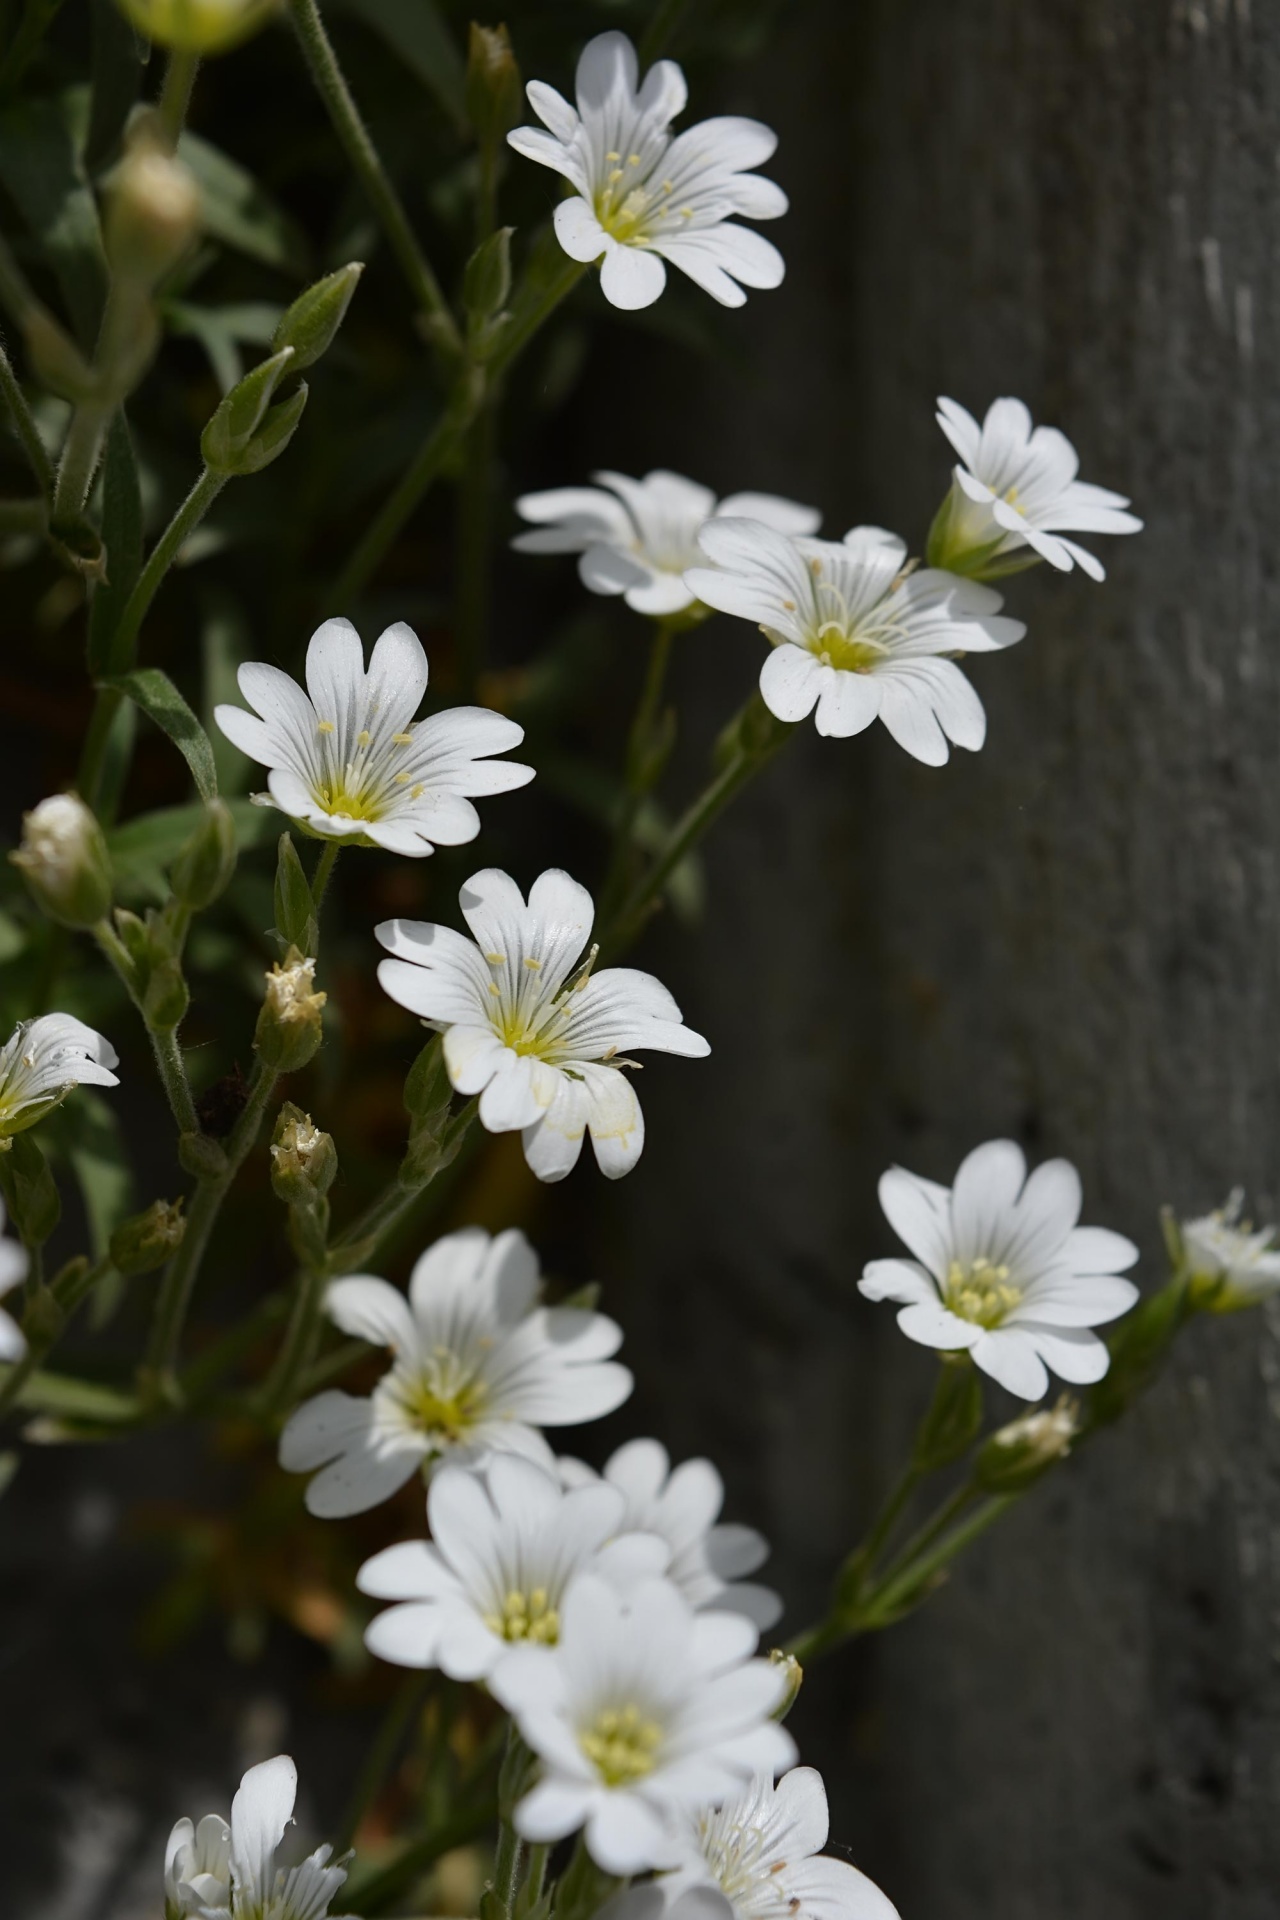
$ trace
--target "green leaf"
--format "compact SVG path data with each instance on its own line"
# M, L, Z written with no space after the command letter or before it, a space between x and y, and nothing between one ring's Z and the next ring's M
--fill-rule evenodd
M111 641L120 616L141 571L143 544L143 515L138 471L127 420L122 410L116 413L108 438L102 478L102 529L106 552L107 580L94 589L89 623L88 658L90 673L97 674L129 664L111 659Z
M108 833L107 838L113 868L121 891L127 894L146 893L161 902L169 897L167 870L205 815L202 803L150 812ZM232 799L229 804L241 850L268 843L279 833L279 816L271 809L257 806L245 799Z
M59 97L21 101L0 113L0 178L41 246L59 282L80 345L89 351L96 338L105 292L107 269L95 200L79 157L79 134L83 131L88 111L88 90L78 87Z
M202 191L202 225L208 235L266 265L305 278L309 270L309 248L304 234L293 218L262 189L249 172L210 143L187 131L180 138L178 154L193 171Z
M217 795L216 770L212 748L207 735L191 708L166 674L156 668L148 668L108 678L102 683L119 689L171 739L187 761L201 799L209 800Z
M466 125L464 59L435 0L341 0L347 11L371 27L429 90L459 129Z
M89 123L84 146L84 165L93 174L113 160L119 149L124 126L139 94L145 59L145 44L125 18L116 0L92 0L92 75Z
M286 832L280 836L274 894L275 925L285 945L295 947L303 954L312 955L317 951L318 925L312 893L291 835Z

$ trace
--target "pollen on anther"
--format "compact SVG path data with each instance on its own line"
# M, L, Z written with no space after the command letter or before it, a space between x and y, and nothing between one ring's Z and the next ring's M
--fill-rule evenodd
M615 184L624 177L623 169L614 167L610 172L608 176L608 180L610 184Z
M334 722L327 719L320 719L317 724L317 731L321 734L332 734L336 731Z
M669 194L674 192L674 182L668 179L661 182L661 190L665 193Z
M628 157L628 165L633 166L638 166L641 162L641 156L636 153L631 153Z
M484 955L486 962L491 965L499 965L504 964L506 958L505 954L495 951L491 951Z
M415 801L421 798L426 788L421 784L416 784L411 789L410 798Z
M525 956L523 962L524 966L529 970L533 972L538 972L542 970L543 963L542 960L531 956Z
M488 984L488 991L491 996L501 998L501 991L495 982L490 981Z
M403 785L408 783L411 777L410 775L404 772L400 772L394 775L395 783Z
M785 610L793 612L796 608L796 603L790 599L785 599L782 603Z
M411 731L404 731L393 735L392 740L394 744L401 745L411 744L413 735Z
M358 745L367 746L371 743L372 734L366 729L362 729L357 736Z
M811 573L816 577L821 575L822 571L822 562L819 558L815 557L810 560L809 565Z
M605 155L607 161L612 162L618 162L621 158L620 151L610 150Z

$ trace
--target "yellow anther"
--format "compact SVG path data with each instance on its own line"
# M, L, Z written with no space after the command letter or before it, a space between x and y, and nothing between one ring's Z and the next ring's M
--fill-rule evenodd
M611 185L622 179L624 175L622 168L613 168L608 175L608 180Z
M333 734L335 731L335 725L332 721L325 719L318 720L317 731L321 734Z
M606 159L610 162L616 162L621 159L621 155L619 151L611 150L606 153Z
M638 166L641 162L641 156L636 153L631 153L628 157L628 165L633 166Z
M664 193L669 194L674 191L674 183L668 179L661 182L661 188Z
M411 799L416 801L422 796L425 791L425 786L418 784L412 787L410 795Z
M816 577L820 576L822 572L822 562L820 558L814 557L809 562L809 567L812 574Z
M501 999L501 991L497 984L491 981L488 985L488 991L491 996Z
M794 611L796 608L796 603L789 599L784 599L783 604L784 609L788 611Z
M542 960L538 958L530 956L525 956L523 960L523 964L529 971L537 973L541 971L543 966Z
M408 773L400 772L394 776L395 783L403 785L408 783L411 777Z
M362 729L357 736L358 744L363 747L369 745L372 737L370 732L366 729Z
M693 218L694 214L694 209L687 205L679 209L681 217L687 220Z
M644 1777L653 1770L662 1736L661 1726L644 1718L636 1705L630 1704L620 1709L608 1709L600 1713L594 1723L579 1735L579 1745L608 1786L621 1786Z
M499 965L504 964L506 957L502 952L492 951L484 955L486 962L491 965Z
M412 740L412 730L397 733L392 736L393 744L402 745L410 744Z

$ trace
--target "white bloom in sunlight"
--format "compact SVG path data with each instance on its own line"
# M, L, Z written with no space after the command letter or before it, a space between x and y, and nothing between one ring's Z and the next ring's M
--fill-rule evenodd
M530 104L547 129L516 128L507 137L517 152L562 174L577 191L555 209L554 224L561 247L576 262L601 261L601 289L614 307L644 309L658 299L665 286L664 258L727 307L743 305L744 288L777 288L786 273L782 257L771 243L731 218L770 219L786 212L788 199L778 186L749 170L770 159L777 145L775 133L755 120L727 116L704 121L673 137L669 124L686 106L687 90L681 68L667 59L654 63L638 91L638 59L628 36L614 30L591 39L580 56L575 79L577 111L550 85L534 80L526 89Z
M1247 1306L1280 1289L1280 1250L1274 1225L1256 1229L1241 1217L1244 1199L1243 1188L1234 1188L1223 1208L1181 1224L1187 1266L1194 1279L1217 1284L1221 1306Z
M119 1063L115 1050L103 1036L71 1015L54 1012L19 1024L0 1052L0 1151L8 1147L10 1137L32 1126L56 1106L78 1084L117 1086L118 1078L111 1070Z
M761 1771L776 1771L795 1760L794 1743L771 1717L787 1685L781 1667L751 1656L758 1636L742 1614L694 1613L674 1586L661 1579L638 1584L627 1596L599 1576L584 1574L572 1581L562 1603L560 1639L554 1650L517 1649L500 1662L490 1679L491 1691L515 1718L521 1734L542 1762L540 1781L516 1808L516 1829L531 1842L553 1841L584 1827L590 1857L609 1874L628 1875L677 1862L668 1825L674 1815L720 1800Z
M643 1115L625 1070L638 1064L624 1056L632 1049L653 1049L700 1059L710 1052L706 1039L686 1027L673 997L652 975L625 967L592 973L594 947L583 961L595 911L589 892L561 870L549 869L536 880L527 903L507 873L488 868L472 876L461 889L460 905L475 942L443 925L393 919L376 927L376 936L394 957L379 964L378 979L389 996L441 1033L449 1081L463 1095L480 1095L479 1119L490 1132L521 1131L525 1159L542 1181L560 1180L576 1165L587 1130L601 1171L612 1179L631 1171L644 1147Z
M345 1864L332 1863L332 1847L324 1845L293 1869L275 1868L275 1854L292 1817L298 1778L292 1759L282 1754L247 1771L232 1802L230 1826L217 1815L207 1815L196 1828L188 1818L174 1825L165 1853L165 1920L325 1920L331 1902L347 1879Z
M395 1362L368 1398L328 1390L298 1407L281 1434L279 1461L288 1472L319 1471L306 1490L307 1509L323 1518L343 1517L375 1506L402 1487L418 1469L444 1457L475 1462L496 1451L524 1454L554 1470L554 1458L538 1428L590 1422L619 1407L632 1390L632 1374L611 1359L623 1338L617 1324L599 1313L568 1307L541 1308L538 1258L523 1234L513 1229L494 1237L474 1227L445 1236L420 1257L412 1271L408 1300L387 1282L368 1276L349 1276L330 1285L325 1310L343 1331L392 1350Z
M417 857L476 838L481 823L470 797L493 795L523 786L535 776L531 767L490 758L520 745L524 730L510 719L478 706L456 707L415 721L429 679L426 655L414 632L402 622L389 627L375 644L366 673L362 643L350 621L331 618L318 629L309 643L306 665L307 691L277 667L255 661L239 667L238 686L256 713L225 704L215 708L216 723L237 748L269 770L268 794L254 798L283 812L311 834Z
M0 1238L0 1298L6 1296L25 1279L29 1265L27 1251L17 1242L6 1236ZM26 1343L20 1328L10 1314L0 1309L0 1363L19 1360L26 1351ZM5 1225L5 1209L0 1201L0 1230Z
M625 1444L608 1459L601 1477L579 1459L563 1458L558 1462L561 1477L569 1487L604 1482L625 1497L624 1528L658 1536L667 1542L672 1556L665 1574L695 1609L716 1608L744 1613L762 1631L775 1623L782 1611L781 1599L772 1590L739 1578L758 1569L768 1557L768 1543L754 1528L717 1522L725 1498L722 1478L708 1459L691 1459L672 1470L667 1451L657 1439L638 1439Z
M954 470L955 482L973 509L950 534L952 543L970 550L990 547L987 564L1028 546L1058 570L1069 571L1076 564L1096 582L1105 579L1104 567L1091 553L1061 535L1070 532L1125 534L1140 531L1144 523L1129 511L1127 497L1077 480L1078 458L1070 441L1057 429L1033 426L1026 405L1008 396L991 403L981 428L967 409L943 396L938 401L938 424L964 463Z
M850 1864L821 1854L830 1834L827 1799L821 1775L811 1767L798 1767L785 1774L775 1787L771 1775L761 1774L719 1807L684 1816L672 1826L680 1856L678 1867L655 1882L669 1912L679 1904L682 1920L689 1914L689 1895L710 1888L723 1895L722 1920L836 1920L896 1920L896 1908L870 1880Z
M431 1540L401 1542L372 1557L358 1572L357 1587L374 1597L398 1601L372 1621L365 1635L370 1650L386 1660L414 1668L438 1667L451 1678L468 1681L486 1678L514 1643L553 1646L559 1638L561 1604L568 1582L577 1572L594 1569L623 1589L664 1570L669 1550L657 1536L625 1531L625 1501L620 1493L598 1481L566 1491L545 1468L514 1456L495 1457L484 1473L446 1465L433 1477L426 1501Z
M525 495L515 501L516 511L536 527L515 537L512 546L531 553L580 553L579 573L585 587L601 595L622 594L633 611L656 618L680 612L695 604L695 596L684 579L685 571L699 563L698 534L710 518L749 517L788 534L813 534L821 522L821 512L768 494L742 492L717 501L712 491L671 471L655 470L639 481L611 471L596 473L597 487L568 487Z
M814 710L817 732L841 738L859 733L879 718L902 747L925 764L941 765L948 759L948 742L976 751L985 741L986 717L977 695L957 665L943 655L1002 649L1024 636L1023 623L998 615L1002 600L994 590L936 569L908 570L906 546L880 527L855 527L839 542L787 537L755 521L724 519L705 526L699 540L713 567L692 569L686 577L690 588L705 604L760 624L773 647L760 675L760 692L771 713L784 722L799 722Z
M1110 1364L1106 1346L1089 1328L1117 1319L1138 1299L1138 1288L1117 1275L1136 1261L1139 1250L1127 1239L1109 1229L1077 1226L1082 1197L1079 1174L1066 1160L1048 1160L1027 1177L1025 1158L1016 1143L997 1139L976 1149L962 1162L951 1190L896 1167L882 1175L878 1192L887 1219L918 1260L888 1259L869 1262L858 1288L868 1298L903 1303L897 1324L914 1340L943 1351L968 1349L977 1365L1009 1391L1031 1402L1048 1391L1048 1369L1072 1385L1096 1382Z

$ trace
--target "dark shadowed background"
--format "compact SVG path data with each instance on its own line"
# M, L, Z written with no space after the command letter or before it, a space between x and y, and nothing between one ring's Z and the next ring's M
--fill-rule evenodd
M825 742L806 728L710 842L702 924L654 928L641 951L715 1048L705 1069L660 1061L643 1076L649 1143L636 1174L607 1192L587 1164L555 1194L535 1194L512 1153L466 1178L430 1230L469 1218L526 1224L556 1274L602 1279L640 1385L601 1441L649 1430L723 1468L731 1513L766 1530L793 1629L812 1616L930 1391L933 1361L854 1291L863 1260L890 1251L874 1183L892 1159L946 1181L969 1146L998 1133L1079 1164L1088 1218L1140 1241L1145 1285L1162 1278L1158 1207L1202 1212L1242 1181L1264 1215L1279 1203L1277 843L1280 797L1276 260L1280 18L1261 0L808 1L764 14L691 2L672 50L689 61L696 110L751 112L779 128L787 283L728 316L683 289L640 325L609 314L591 287L516 379L496 527L517 490L669 465L718 489L765 488L821 505L828 535L871 520L921 543L949 470L932 403L1016 394L1076 441L1085 477L1132 495L1147 531L1106 548L1107 584L1036 571L1009 584L1026 643L971 670L990 717L986 749L935 771L916 765L882 733ZM1250 1314L1198 1326L1140 1410L1019 1509L915 1619L816 1668L792 1719L803 1753L827 1772L835 1834L912 1920L1261 1920L1280 1911L1280 1348L1280 1318ZM106 1448L31 1448L0 1509L0 1910L21 1920L133 1920L158 1913L162 1838L176 1815L225 1805L242 1764L286 1744L298 1759L316 1832L341 1811L383 1693L333 1620L328 1541L260 1446L227 1426ZM316 383L310 429L261 495L227 508L259 524L171 584L148 643L175 675L224 597L240 657L294 658L322 605L330 543L364 524L358 502L282 569L271 521L314 461L340 471L358 435L341 365ZM357 206L325 202L327 132L283 31L202 76L193 124L272 177L326 265L370 243ZM76 618L48 609L58 576L38 559L7 586L5 829L70 767L83 718ZM572 742L616 760L645 636L623 607L584 604L570 563L498 554L491 645L495 670L524 663L550 626L580 620L585 700ZM413 1037L371 994L369 921L385 910L447 912L467 854L422 877L380 859L341 874L340 1032L387 1061L385 1107L351 1110L367 1154L395 1151L396 1089ZM753 683L759 638L721 619L682 641L680 782L692 789L714 731ZM413 619L448 677L447 507L432 495L360 613ZM481 861L598 871L599 838L558 798L486 822ZM432 112L348 23L352 61L430 238L415 130ZM519 5L507 15L525 71L567 85L578 43L632 10ZM286 1569L243 1581L219 1521L250 1481L263 1563L287 1540ZM397 283L376 259L351 315L351 348L378 346ZM430 414L400 313L383 411ZM186 342L151 403L155 419L205 375ZM140 763L135 805L183 795L160 748ZM513 220L540 217L550 183L515 167ZM164 1118L137 1088L120 1094L135 1130ZM336 1096L322 1069L305 1097L320 1120ZM193 1033L234 1052L206 1008L196 1004ZM245 1240L221 1248L232 1291L248 1262ZM159 1147L141 1198L175 1178ZM260 1192L261 1264L279 1227Z

